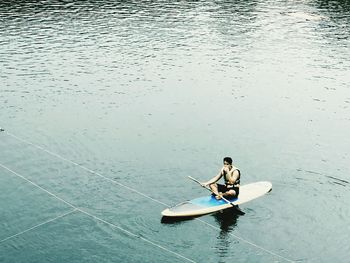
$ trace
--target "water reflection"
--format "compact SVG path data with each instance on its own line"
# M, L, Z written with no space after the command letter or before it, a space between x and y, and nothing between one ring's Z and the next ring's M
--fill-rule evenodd
M226 233L232 231L236 223L238 217L245 214L244 212L238 209L234 208L230 208L217 212L212 215L220 226L221 232L219 233ZM181 223L201 217L201 216L192 217L194 216L185 217L169 217L163 216L161 219L161 223L168 224L172 224Z
M184 222L192 220L198 217L171 217L163 216L161 219L161 223L164 224L180 224Z
M234 208L229 208L231 209L226 209L220 212L214 214L213 216L220 227L221 231L219 237L221 238L225 238L229 232L231 232L234 228L236 226L238 217L245 214L243 212L238 210Z
M227 209L217 213L213 215L213 216L220 227L221 231L218 233L216 247L215 251L219 258L221 258L225 262L232 257L232 246L229 245L234 241L230 234L234 229L236 227L239 216L244 214L238 210L231 208L232 209Z

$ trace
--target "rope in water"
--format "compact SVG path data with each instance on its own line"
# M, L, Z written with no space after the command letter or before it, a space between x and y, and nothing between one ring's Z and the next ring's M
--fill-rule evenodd
M6 131L4 132L16 139L32 146L49 154L58 158L62 160L70 163L81 168L82 169L98 176L114 184L116 184L129 190L145 197L152 200L152 201L156 202L165 206L169 206L168 205L145 194L133 188L132 188L105 176L82 165L72 161L60 155L50 151L38 145L36 145L28 141L18 137L17 136Z
M46 221L36 225L25 230L8 237L1 240L0 239L0 243L2 243L8 240L18 236L35 229L39 227L52 222L56 220L64 217L70 214L71 214L77 210L75 209L73 210L72 210L56 217L52 219Z
M109 181L110 182L118 185L147 198L153 201L163 205L167 207L169 207L169 205L165 203L151 197L133 188L132 188L105 176L84 166L68 159L56 153L50 151L46 149L27 140L21 138L0 128L0 129L8 135L16 139L34 147L45 152L62 160L70 163L83 169L104 179ZM282 259L288 262L296 262L292 260L291 260L265 248L258 245L241 237L238 236L231 233L229 233L231 236L243 242L261 250L269 254ZM220 229L202 220L197 218L196 220L197 220L214 229Z
M55 194L51 192L16 172L4 165L0 163L0 167L1 167L15 175L19 177L36 187L47 193L62 202L73 208L74 210L64 214L55 218L39 224L26 230L20 232L16 234L6 238L0 241L0 243L4 242L14 237L18 236L36 228L72 213L75 211L78 211L84 214L108 225L112 227L116 228L129 235L133 237L138 238L150 244L179 257L187 261L191 262L195 262L195 261L184 256L178 253L164 247L154 242L139 235L133 233L117 225L107 221L88 212L82 209L75 206L69 202L59 197Z
M263 251L274 256L282 259L288 262L296 262L292 260L275 253L258 245L254 244L254 243L240 237L232 233L229 233L229 234L237 239L246 243ZM222 230L220 228L212 225L208 223L203 220L199 219L196 219L199 221L214 229L218 230Z

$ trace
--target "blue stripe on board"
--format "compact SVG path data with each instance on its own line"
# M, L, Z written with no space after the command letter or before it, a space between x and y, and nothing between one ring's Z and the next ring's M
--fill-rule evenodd
M222 205L228 203L223 200L217 200L213 195L209 195L211 196L200 197L189 201L190 203L205 207L210 207ZM231 202L238 200L238 198L233 198L229 199L226 200L229 200Z

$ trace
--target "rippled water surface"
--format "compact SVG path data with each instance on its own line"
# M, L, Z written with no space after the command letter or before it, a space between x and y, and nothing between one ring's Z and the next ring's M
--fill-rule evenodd
M348 262L350 253L349 237L350 199L350 136L350 5L348 1L281 1L223 1L92 1L0 1L0 126L6 130L0 133L0 262L312 262ZM166 207L208 193L186 178L190 175L204 181L216 175L220 168L222 157L230 155L242 172L242 183L267 180L273 183L273 191L264 197L240 206L247 214L221 213L179 222L162 222L160 213Z

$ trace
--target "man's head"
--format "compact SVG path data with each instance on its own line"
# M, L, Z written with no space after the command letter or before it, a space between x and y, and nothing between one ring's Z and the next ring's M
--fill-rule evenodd
M231 157L225 157L223 160L224 165L232 165L232 161L233 162Z

